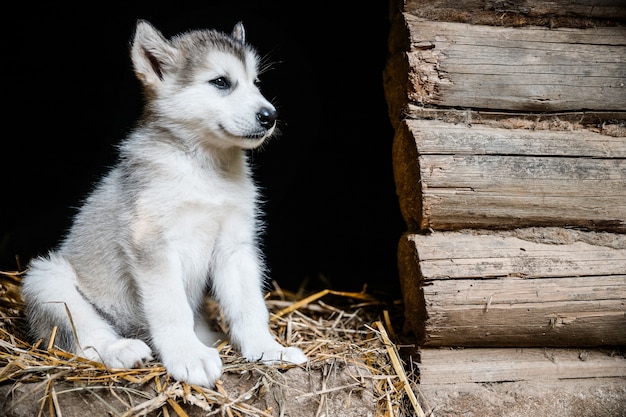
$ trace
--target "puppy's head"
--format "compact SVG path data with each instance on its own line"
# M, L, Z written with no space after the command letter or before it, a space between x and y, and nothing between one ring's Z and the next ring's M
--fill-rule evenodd
M259 58L255 50L245 42L245 31L242 23L237 23L230 34L214 30L196 30L183 33L167 39L148 22L140 20L137 24L131 48L131 56L135 72L144 89L149 120L164 124L188 138L192 138L203 143L221 147L256 148L275 132L277 113L275 108L261 93L258 87Z

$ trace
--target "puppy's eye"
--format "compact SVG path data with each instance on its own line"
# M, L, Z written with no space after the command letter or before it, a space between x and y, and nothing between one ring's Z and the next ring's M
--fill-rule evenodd
M219 89L227 89L231 87L231 83L230 82L226 77L219 77L209 81L209 83L213 85Z

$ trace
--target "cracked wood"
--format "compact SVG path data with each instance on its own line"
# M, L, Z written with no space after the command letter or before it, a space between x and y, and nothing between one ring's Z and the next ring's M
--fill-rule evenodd
M426 21L405 13L410 45L406 57L410 69L408 73L396 74L395 77L408 77L408 96L410 101L419 105L536 112L575 111L583 109L594 111L624 111L626 104L626 27L602 27L587 29L524 27L515 28L473 25L460 23Z

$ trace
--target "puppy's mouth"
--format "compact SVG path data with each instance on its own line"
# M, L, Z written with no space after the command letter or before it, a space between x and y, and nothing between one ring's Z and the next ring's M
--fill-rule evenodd
M256 140L261 139L265 137L268 134L269 130L265 130L261 131L250 133L246 135L245 135L241 137L245 139Z
M274 125L269 129L261 128L252 130L245 132L240 132L236 134L227 129L223 125L219 125L219 128L227 138L225 138L230 144L245 149L251 149L259 147L274 131Z
M220 124L219 126L220 130L230 136L242 139L249 140L257 140L266 138L270 136L274 129L275 125L268 129L262 128L251 131L246 132L242 134L236 134L230 131L224 126Z
M263 139L267 138L272 135L276 126L276 121L270 126L258 126L252 129L242 136L242 138L252 140L256 140Z

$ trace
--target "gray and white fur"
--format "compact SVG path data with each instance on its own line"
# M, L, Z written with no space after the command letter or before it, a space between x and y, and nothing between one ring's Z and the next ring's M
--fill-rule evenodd
M216 30L194 30L167 39L146 20L137 23L130 54L135 72L143 86L145 99L144 114L136 128L119 146L119 160L85 200L59 249L32 260L23 281L23 292L32 339L49 341L54 325L58 327L55 343L60 347L113 368L138 367L156 355L176 380L210 387L221 374L222 363L214 344L217 336L201 317L207 292L215 298L222 309L229 330L228 339L248 361L304 363L308 359L299 348L279 345L269 330L269 316L263 296L265 266L257 243L259 224L256 189L247 159L247 150L258 147L275 132L277 113L274 106L261 94L257 86L260 61L254 49L246 43L243 24L237 23L230 35Z

